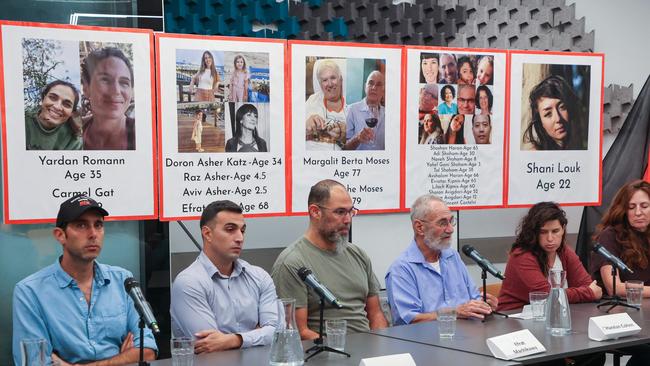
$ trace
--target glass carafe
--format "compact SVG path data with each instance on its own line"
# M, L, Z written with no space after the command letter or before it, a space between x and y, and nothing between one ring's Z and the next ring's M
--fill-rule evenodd
M571 333L571 320L569 304L564 286L566 279L566 272L558 269L550 269L548 278L550 285L550 289L548 298L546 304L545 312L546 316L546 329L554 336L562 336Z
M278 324L274 333L272 341L269 364L272 366L299 366L304 364L303 354L303 350L299 332L296 326L295 315L295 299L291 298L278 299Z

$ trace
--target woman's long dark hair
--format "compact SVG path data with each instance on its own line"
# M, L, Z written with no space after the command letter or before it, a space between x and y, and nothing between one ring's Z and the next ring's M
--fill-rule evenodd
M258 124L259 122L259 114L257 109L254 105L250 104L244 104L240 106L235 115L235 122L236 120L234 137L238 140L241 138L242 130L241 122L244 116L245 115L250 112L254 112L258 117ZM256 141L258 140L258 136L257 127L252 131L253 136Z
M465 124L464 121L459 131L456 132L456 135L455 144L465 144L464 135L464 130ZM449 143L450 136L451 132L451 125L453 122L454 118L460 114L454 114L450 120L449 125L446 132L445 133L445 143ZM463 114L463 118L465 118L464 116Z
M628 183L619 189L597 228L597 233L593 238L597 240L601 232L607 228L612 228L615 232L616 240L621 247L621 259L630 267L634 269L646 269L649 263L650 249L645 246L645 243L650 243L650 226L643 232L639 232L632 228L627 217L629 202L634 194L638 191L644 191L650 198L650 183L640 180L636 180Z
M206 50L202 55L200 68L198 72L194 77L194 81L198 86L199 79L207 67L205 63L205 58L206 53L212 60L210 68L210 73L213 79L213 89L220 80L218 72L216 69L215 61L214 57L211 52Z
M585 112L581 102L565 79L557 75L551 75L538 84L530 93L529 99L532 116L527 128L524 133L524 142L533 144L536 150L580 150L586 148L583 138L583 131L586 127L584 118ZM558 144L546 131L543 127L538 106L538 102L542 97L560 99L567 109L568 113L568 119L564 125L567 134L563 141L562 145Z
M539 236L542 226L550 221L558 220L564 229L561 244L557 251L559 252L564 248L566 236L566 230L567 220L565 211L560 208L559 205L553 202L541 202L534 205L522 219L519 224L516 233L517 236L514 243L511 248L511 254L517 249L527 252L531 252L536 258L542 272L547 277L549 270L547 253L543 250L539 244Z

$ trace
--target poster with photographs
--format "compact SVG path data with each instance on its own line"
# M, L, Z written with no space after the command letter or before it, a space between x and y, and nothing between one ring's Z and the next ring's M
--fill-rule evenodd
M362 45L346 43L334 43L291 41L289 45L291 58L292 168L292 212L306 212L308 195L311 185L323 179L334 179L347 186L355 207L364 212L389 212L399 209L400 186L400 144L401 48L396 46Z
M84 193L102 203L114 220L152 219L157 217L157 180L154 163L155 122L153 112L153 35L151 31L103 28L90 28L48 24L0 22L2 34L2 85L3 93L2 136L4 149L3 170L5 179L4 219L6 223L50 222L54 220L61 202L79 193Z
M406 126L406 196L405 203L408 208L421 194L435 194L456 209L504 206L502 181L505 157L504 151L506 93L506 52L494 50L487 51L462 49L419 47L407 47L405 120Z
M509 206L529 206L540 201L554 201L567 205L579 205L600 204L600 193L602 130L602 92L604 55L590 53L586 54L574 53L513 51L511 55L509 165L507 181L507 200Z
M285 153L284 62L285 42L276 40L195 36L188 35L156 34L159 86L159 168L161 176L160 211L161 220L191 219L200 217L204 207L213 201L228 199L240 204L245 214L261 216L286 212Z

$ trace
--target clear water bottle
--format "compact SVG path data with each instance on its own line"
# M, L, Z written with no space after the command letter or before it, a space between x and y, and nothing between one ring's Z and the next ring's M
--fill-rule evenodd
M299 332L296 326L295 317L295 299L291 298L278 299L278 316L279 314L278 325L274 333L272 341L269 364L272 366L300 366L304 364L303 354L303 350Z
M546 316L546 329L554 336L562 336L571 333L571 320L569 304L564 286L566 279L566 271L555 269L551 269L548 278L550 285L550 292L546 304L545 312Z

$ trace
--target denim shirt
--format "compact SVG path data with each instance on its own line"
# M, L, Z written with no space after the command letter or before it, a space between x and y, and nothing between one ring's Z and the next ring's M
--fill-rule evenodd
M440 273L434 269L433 265L427 262L413 239L409 246L391 265L385 277L388 298L391 310L394 325L409 324L417 314L432 312L441 307L454 307L475 299L479 299L480 295L457 251L452 249L441 250L439 261L440 265Z
M133 334L135 347L139 346L139 316L123 285L125 279L133 275L124 269L95 262L90 303L87 302L75 279L65 272L57 259L55 263L25 278L16 285L13 294L13 356L16 366L21 364L20 340L40 338L47 340L47 353L48 359L52 352L56 353L64 360L71 363L83 363L110 358L120 353L121 344L129 332ZM145 331L144 347L158 351L152 332L146 327Z

